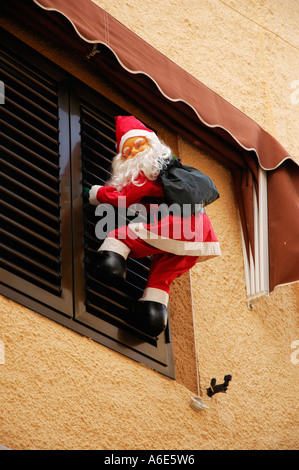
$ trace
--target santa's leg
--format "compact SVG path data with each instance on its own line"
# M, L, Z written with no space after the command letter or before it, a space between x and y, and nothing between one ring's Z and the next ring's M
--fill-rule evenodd
M148 281L142 297L136 303L133 309L128 313L127 322L141 331L151 336L156 337L164 331L167 325L167 307L169 296L171 283L178 277L190 269L197 261L197 256L180 256L165 252L148 244L143 240L137 237L126 225L115 231L110 233L101 246L97 255L97 277L102 279L107 283L112 283L116 284L121 280L125 278L127 257L140 258L153 255Z
M141 258L161 253L159 249L153 247L137 237L135 233L131 231L128 226L123 226L109 234L95 255L93 274L97 279L114 286L120 285L126 276L126 260L128 256L135 258ZM157 336L167 327L167 309L166 309L168 294L158 289L152 289L155 291L162 292L162 300L159 295L151 300L137 301L129 311L126 320L128 324L151 336Z
M198 256L183 256L175 255L171 253L162 252L159 254L155 254L152 259L148 281L142 297L140 300L155 300L160 302L167 306L170 292L170 286L174 280L182 275L193 267L197 263Z
M167 325L167 308L169 297L171 283L178 277L185 273L194 266L197 260L198 256L180 256L169 253L162 252L154 255L152 259L148 281L142 297L137 303L134 311L130 319L141 330L152 336L157 336L163 332Z
M125 280L126 278L126 261L127 257L130 252L130 248L122 242L114 238L107 237L96 254L93 263L92 273L98 280L102 280L111 285L116 285Z
M116 286L126 279L126 271L127 273L126 260L129 255L136 258L145 257L160 251L148 245L138 238L134 232L132 232L128 226L121 226L121 227L109 233L101 246L94 256L92 274L99 280L101 280L108 284Z

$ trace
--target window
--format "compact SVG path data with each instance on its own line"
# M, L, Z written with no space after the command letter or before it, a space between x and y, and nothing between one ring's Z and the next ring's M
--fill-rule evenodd
M84 194L83 187L103 183L108 179L112 158L115 153L115 138L114 115L128 113L87 87L28 48L22 47L22 57L16 55L14 51L20 50L19 42L4 43L0 55L3 82L5 87L5 99L0 108L1 134L1 154L3 162L3 180L1 222L1 243L3 256L1 260L1 293L48 317L117 351L149 366L170 377L174 377L173 357L169 324L165 333L156 340L127 325L125 319L131 302L139 298L146 282L150 259L129 260L127 286L122 290L116 289L97 281L90 273L90 260L102 242L95 237L95 226L99 219L95 214L95 207L88 204L88 196Z

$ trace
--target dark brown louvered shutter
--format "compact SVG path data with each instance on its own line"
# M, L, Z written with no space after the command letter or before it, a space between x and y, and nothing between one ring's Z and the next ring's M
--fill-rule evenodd
M94 255L104 239L98 239L95 232L96 225L102 218L95 213L95 206L89 204L87 194L83 194L82 207L78 207L74 214L74 222L75 226L83 225L83 231L84 247L77 261L74 290L76 307L76 320L100 331L105 335L107 344L114 343L114 348L121 351L127 348L131 349L131 354L141 361L150 362L153 368L158 365L168 375L173 375L172 352L170 341L170 325L165 333L157 339L145 335L126 324L126 315L132 303L140 298L146 283L150 264L150 258L138 259L128 259L128 269L126 286L122 288L113 288L99 281L91 275L90 268ZM72 155L73 180L78 181L81 174L81 184L86 187L90 187L95 184L102 185L107 181L110 175L112 159L116 152L115 130L114 115L127 113L102 97L83 92L79 90L80 98L74 99L71 106L71 113L73 117L71 128L75 136L80 132L80 148L75 140L72 145L73 150ZM125 218L119 217L116 210L115 217L116 224L125 224L135 215L126 214ZM82 188L78 187L78 195L73 188L73 198L77 199Z
M108 292L107 287L93 279L90 273L90 264L94 258L95 253L103 242L105 238L97 238L96 233L96 224L101 222L105 216L95 216L95 206L91 206L88 202L88 197L85 196L84 211L85 259L86 274L88 278L86 291L88 310L96 312L98 302L96 295L98 294L107 304L108 311L125 320L126 311L129 306L131 298L138 299L142 294L147 279L150 261L149 259L134 260L129 258L127 263L128 265L127 282L126 290L122 292L120 291ZM98 112L93 112L87 104L81 106L81 131L83 174L83 184L90 187L93 184L104 184L110 175L111 160L115 153L115 130L112 122ZM126 214L119 215L115 208L115 218L112 219L116 226L127 223L130 219L130 215ZM105 204L103 210L105 213Z
M2 48L0 55L1 67L1 78L5 85L5 102L0 108L0 144L2 175L1 220L1 277L4 283L33 299L46 303L64 313L72 315L69 295L65 292L62 277L62 256L60 175L59 122L59 95L57 82L39 70L13 54L8 49Z
M109 176L111 161L115 153L115 138L114 115L126 112L87 87L23 44L10 37L6 42L4 38L0 56L1 79L5 85L5 103L0 106L1 203L0 241L1 245L0 293L58 322L170 377L174 378L173 354L169 328L158 340L147 336L128 326L125 320L131 302L140 297L148 275L150 259L128 261L128 281L124 290L114 289L91 276L90 265L94 253L102 242L95 236L95 227L99 219L83 191L83 185L104 184ZM22 47L22 58L14 53Z

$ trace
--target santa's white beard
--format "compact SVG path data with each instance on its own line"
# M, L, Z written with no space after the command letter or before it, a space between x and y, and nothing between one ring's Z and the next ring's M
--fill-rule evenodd
M119 191L125 186L130 183L134 183L137 187L145 183L140 178L140 174L142 173L150 180L154 180L159 176L160 172L166 165L166 160L169 160L171 156L171 149L162 143L151 143L150 148L146 149L142 152L139 153L130 159L124 159L121 154L117 154L112 161L112 174L111 179L106 183L110 186L113 186Z

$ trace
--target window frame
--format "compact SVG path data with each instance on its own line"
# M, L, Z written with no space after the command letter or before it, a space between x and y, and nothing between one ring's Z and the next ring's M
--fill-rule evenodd
M60 175L61 215L61 254L62 296L54 299L40 288L33 285L13 274L0 270L4 281L1 285L0 293L33 310L51 319L120 353L146 365L171 378L175 378L173 353L170 330L170 319L168 330L157 340L148 340L128 326L123 329L95 317L86 311L84 302L85 294L84 290L83 261L83 208L81 163L80 115L79 111L80 99L83 95L93 103L100 102L109 104L116 111L120 111L119 107L55 64L16 38L5 32L7 40L0 41L13 53L22 47L22 56L28 63L38 65L43 72L55 78L58 83L59 121L59 133L61 137L59 143L60 165L63 171ZM71 213L71 224L64 224L65 213ZM71 261L73 269L68 269ZM79 257L74 255L80 253Z

